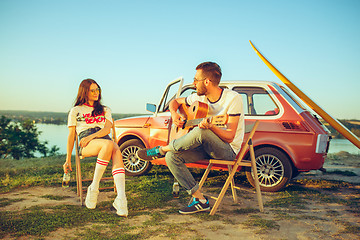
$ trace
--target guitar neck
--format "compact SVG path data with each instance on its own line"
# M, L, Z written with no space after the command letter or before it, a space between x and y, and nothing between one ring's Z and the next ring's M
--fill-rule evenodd
M197 126L203 119L206 119L204 118L197 118L199 119L186 120L186 123L184 124L184 128L187 127Z
M184 128L189 127L197 126L199 123L205 119L208 119L208 122L217 125L222 125L226 124L228 119L228 115L218 115L220 116L215 116L207 118L199 118L187 120L184 125Z

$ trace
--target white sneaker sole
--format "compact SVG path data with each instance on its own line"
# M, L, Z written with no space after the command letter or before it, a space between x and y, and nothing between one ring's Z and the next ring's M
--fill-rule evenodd
M113 207L115 208L116 212L117 215L123 217L127 217L128 215L128 211L126 210L120 211L123 209L119 209L119 211L115 205L115 203L113 203Z

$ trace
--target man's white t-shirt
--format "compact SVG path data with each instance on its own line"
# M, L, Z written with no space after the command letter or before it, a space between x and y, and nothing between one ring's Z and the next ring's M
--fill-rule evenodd
M104 108L104 112L102 115L94 116L96 117L91 116L92 112L94 109L93 107L86 104L82 105L73 107L70 111L68 117L68 127L75 126L76 126L76 130L77 134L79 134L83 131L88 129L91 128L97 127L104 128L106 120L106 119L110 121L112 124L112 118L110 109L106 107Z
M186 104L190 105L194 103L195 101L199 101L205 103L209 106L208 116L224 115L226 114L230 116L240 116L239 121L234 139L230 144L236 154L240 151L241 145L243 141L244 135L244 116L242 99L241 95L236 92L229 89L223 89L222 93L218 101L214 102L210 102L205 96L199 96L195 93L190 95L191 96L186 97Z

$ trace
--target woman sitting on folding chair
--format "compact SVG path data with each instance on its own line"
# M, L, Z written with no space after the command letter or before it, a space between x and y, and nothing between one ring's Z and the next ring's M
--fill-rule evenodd
M85 202L86 208L93 209L96 207L100 181L111 158L113 162L112 172L117 192L117 196L114 201L113 205L119 216L128 216L127 201L125 191L125 171L121 153L118 146L108 135L110 132L113 122L110 109L101 104L101 90L99 85L92 79L86 79L81 82L74 107L69 111L68 122L69 134L67 144L67 155L65 163L63 166L65 172L72 171L71 164L71 157L76 135L78 132L80 153L84 157L88 157L97 156L97 160L93 180L87 191Z

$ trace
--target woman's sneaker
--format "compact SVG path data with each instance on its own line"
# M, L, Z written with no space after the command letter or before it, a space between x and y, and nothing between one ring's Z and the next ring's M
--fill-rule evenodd
M160 146L156 146L158 147L151 148L147 148L141 149L137 151L136 156L140 159L146 161L150 161L155 159L164 157L165 155L160 152Z
M97 200L99 194L99 190L93 190L91 189L91 185L90 185L87 190L87 194L86 196L85 203L86 207L90 209L94 209L96 208Z
M121 199L117 197L114 201L113 204L113 206L116 210L116 214L123 217L127 217L128 216L127 199L125 198L126 199Z
M187 206L180 210L179 209L179 213L184 214L190 214L198 212L206 211L210 209L209 202L207 198L204 199L206 199L206 203L204 203L200 202L198 198L193 198L193 201Z

